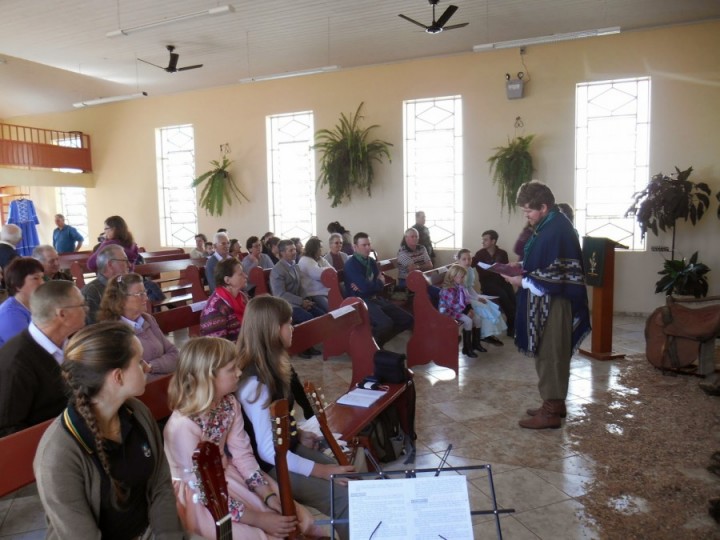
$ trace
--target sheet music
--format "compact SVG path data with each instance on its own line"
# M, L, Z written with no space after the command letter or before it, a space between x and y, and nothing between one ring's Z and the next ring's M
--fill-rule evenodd
M441 538L456 540L472 540L473 536L466 477L461 475L353 482L348 483L350 540L368 539L372 535L373 540L437 540Z
M340 397L336 402L336 403L344 405L362 407L368 407L383 396L386 392L382 390L374 390L357 388Z

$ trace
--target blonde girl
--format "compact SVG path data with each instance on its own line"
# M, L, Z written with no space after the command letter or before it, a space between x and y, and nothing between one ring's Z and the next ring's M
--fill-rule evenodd
M237 388L240 371L234 344L222 338L202 337L187 342L181 351L178 368L170 383L168 394L170 407L174 410L165 428L165 451L169 462L182 522L188 530L208 538L216 536L214 522L209 511L193 497L197 480L193 474L192 454L200 441L209 441L218 445L224 455L223 461L230 499L229 506L232 519L233 538L252 539L283 538L293 531L298 523L295 518L282 516L277 484L261 470L254 456L250 440L244 429L244 422L240 407L233 393ZM309 536L315 531L312 518L305 508L298 506L297 511L302 527ZM229 456L223 451L227 447Z
M66 345L61 370L70 392L69 405L60 417L53 422L42 437L34 461L34 470L39 493L48 521L47 537L62 539L109 538L113 539L152 538L180 539L185 537L177 512L173 490L160 432L151 412L134 397L144 394L147 366L142 357L142 347L129 326L119 322L101 322L78 331Z
M476 271L471 267L472 258L471 253L468 249L461 249L455 257L459 265L467 269L467 274L465 278L464 285L470 296L470 302L475 312L481 319L480 336L481 340L497 346L503 346L503 342L495 336L506 333L507 326L499 306L493 302L488 302L486 298L478 294L475 288L475 282L477 275Z
M467 269L457 264L452 264L446 273L439 296L438 310L463 324L463 345L462 352L466 357L477 358L474 349L480 352L486 352L485 348L480 344L480 327L482 322L479 316L474 312L470 303L470 294L463 284L467 274Z
M292 370L286 349L291 346L293 329L291 321L292 309L288 302L280 298L262 295L251 300L248 305L238 341L239 361L243 371L237 395L248 421L246 426L254 439L258 462L275 477L274 452L269 406L272 401L287 398L292 410L294 401L291 389ZM352 466L340 466L317 450L318 438L314 435L298 429L298 434L291 438L290 450L287 454L287 462L290 473L293 496L300 502L317 509L325 514L330 515L329 479L332 474L343 474L355 471ZM346 481L335 479L334 518L348 519L348 505ZM348 537L347 526L338 526L337 530L342 540Z

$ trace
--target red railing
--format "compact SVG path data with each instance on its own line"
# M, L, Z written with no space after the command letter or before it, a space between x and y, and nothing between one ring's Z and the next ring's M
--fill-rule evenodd
M74 169L86 172L92 172L90 144L90 136L79 132L68 132L12 125L0 123L0 166L58 169Z

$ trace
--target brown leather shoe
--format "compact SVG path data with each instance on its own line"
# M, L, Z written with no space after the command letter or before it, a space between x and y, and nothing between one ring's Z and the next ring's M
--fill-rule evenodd
M530 416L535 416L541 411L542 407L541 405L541 407L529 409L526 410L526 414ZM559 409L559 416L562 418L566 418L567 414L566 406L564 401L562 401L562 405Z
M564 400L545 400L542 406L537 414L528 418L519 421L520 427L531 429L556 429L561 427L562 420L560 414L561 411L564 407Z

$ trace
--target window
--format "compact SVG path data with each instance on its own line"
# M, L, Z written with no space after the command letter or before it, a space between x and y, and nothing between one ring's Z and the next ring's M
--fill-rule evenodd
M82 187L58 187L56 191L58 203L58 213L63 214L67 224L76 228L85 239L83 243L91 248L94 244L94 239L90 237L88 224L87 207L86 189ZM80 137L72 137L68 138L57 139L53 142L59 146L78 148L82 147ZM81 173L81 170L60 168L54 170L59 172L72 173Z
M311 148L314 143L313 114L309 111L267 117L268 148L269 198L270 227L279 238L299 237L304 241L316 234L315 181L314 155Z
M429 229L434 246L438 248L462 248L463 198L462 105L461 96L404 101L404 126L405 152L404 159L406 228L415 224L415 211L424 211L427 219L426 225Z
M86 189L81 187L61 187L57 189L58 205L58 213L63 214L67 224L76 228L84 238L84 249L91 249L95 242L95 237L90 237L88 223L87 208ZM102 231L97 231L98 235Z
M640 230L634 217L624 217L625 212L631 206L633 193L642 190L649 180L650 88L650 78L629 79L578 84L576 90L576 158L575 181L576 188L575 215L575 225L580 235L606 237L626 245L633 250L644 250L640 237Z
M159 208L161 241L164 246L187 247L195 245L194 237L198 230L196 194L192 184L195 174L194 141L194 129L192 125L182 125L156 129L156 142Z

